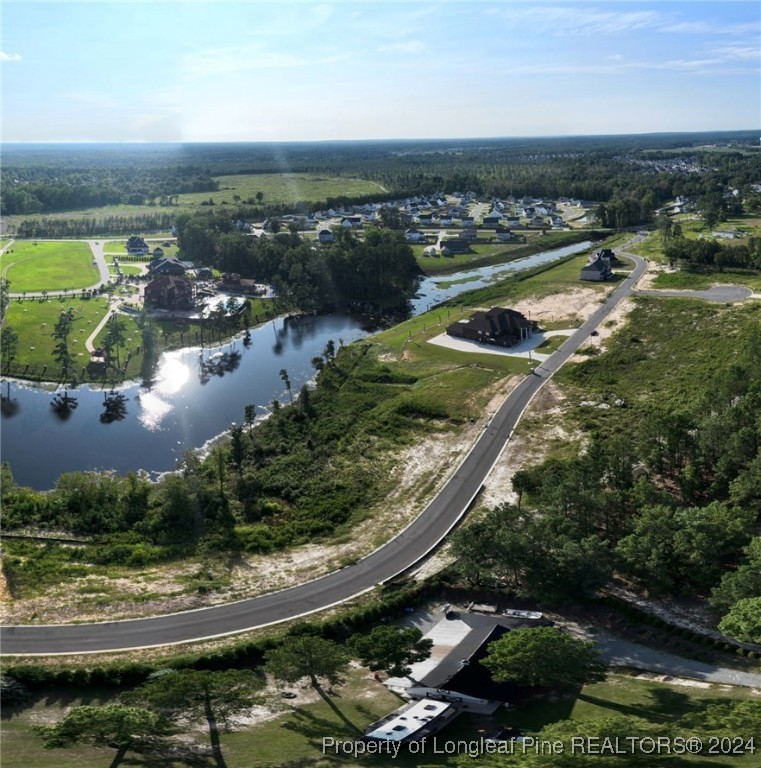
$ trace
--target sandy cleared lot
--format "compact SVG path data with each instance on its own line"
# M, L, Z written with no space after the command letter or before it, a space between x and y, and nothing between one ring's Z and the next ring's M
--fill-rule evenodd
M562 293L553 294L540 298L525 299L513 305L512 308L539 322L540 326L543 321L580 320L579 325L590 316L599 306L604 299L604 294L592 288L578 287Z

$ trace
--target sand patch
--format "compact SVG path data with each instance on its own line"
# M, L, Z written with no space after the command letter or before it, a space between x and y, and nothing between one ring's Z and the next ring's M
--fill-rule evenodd
M709 689L712 684L707 682L690 679L650 673L639 673L633 677L639 679L643 679L656 682L679 686L703 689ZM731 686L722 686L723 689L731 689Z
M541 326L542 322L554 322L562 320L586 320L600 305L603 295L596 289L580 287L571 289L562 293L553 294L539 298L524 299L511 306L512 308L533 320L537 320Z
M634 300L630 297L626 297L620 301L598 328L598 332L597 336L590 336L583 345L586 348L592 347L596 348L601 352L605 350L607 340L627 323L630 315L636 305ZM589 359L587 356L576 353L569 359L569 363L574 363L583 362Z
M566 397L551 379L536 395L524 414L523 419L539 416L546 422L547 426L543 428L541 440L533 439L527 431L523 420L519 424L513 436L500 456L485 483L485 487L480 500L480 506L491 508L505 503L516 504L519 498L512 485L513 476L519 471L531 466L535 466L543 461L553 440L564 441L573 441L579 438L564 430L559 421L553 423L553 415L561 416Z

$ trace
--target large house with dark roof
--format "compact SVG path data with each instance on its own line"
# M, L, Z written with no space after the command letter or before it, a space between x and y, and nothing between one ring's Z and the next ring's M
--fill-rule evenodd
M486 312L476 312L469 320L453 323L447 329L447 335L458 338L505 347L513 346L530 337L538 327L537 323L528 319L521 313L511 309L496 307Z
M441 246L440 248L443 256L467 253L471 250L469 242L463 239L449 239L441 242Z
M163 276L149 282L145 287L144 298L146 306L174 310L183 310L192 309L194 305L192 284L187 280L174 276Z
M172 276L184 276L186 272L185 266L177 259L173 257L165 257L164 255L155 257L151 260L149 268L152 275L159 276L167 275Z
M580 280L591 281L603 281L608 280L612 277L611 262L610 256L606 255L606 251L600 251L581 269L580 276Z
M143 238L133 235L128 239L126 248L129 254L147 254L149 251L149 246Z

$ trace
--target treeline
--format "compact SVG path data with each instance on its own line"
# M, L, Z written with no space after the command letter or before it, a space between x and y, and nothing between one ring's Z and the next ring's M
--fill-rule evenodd
M674 137L643 136L521 140L502 139L393 142L340 142L325 144L251 145L241 144L130 148L35 148L7 150L1 181L5 213L39 213L117 203L142 204L151 200L171 205L179 193L217 190L214 176L261 173L311 173L323 175L360 177L379 183L392 195L468 191L490 196L527 195L557 198L561 195L612 204L611 220L623 227L633 215L634 202L640 205L640 217L678 194L694 196L716 192L717 185L745 190L761 176L761 156L738 152L676 152L662 160L660 168L632 161L652 158L645 149L674 147ZM709 171L702 173L687 173L669 160L689 157ZM682 136L683 146L691 137Z
M22 238L83 238L110 235L124 235L136 232L166 232L171 230L176 216L166 213L137 214L126 216L101 216L71 219L59 217L29 218L19 222L16 229L16 236Z
M141 205L158 198L164 206L177 201L172 199L181 193L216 191L219 185L206 170L191 166L177 167L156 167L139 164L132 168L115 169L96 165L85 169L78 168L70 170L61 178L61 170L55 167L35 166L5 166L0 179L0 190L4 215L44 213L73 210L119 204Z
M681 237L672 237L669 241L664 252L670 264L690 269L716 269L720 271L726 268L761 270L761 237L749 237L746 243L737 244L721 242L712 238L694 240Z
M270 238L256 238L236 232L232 219L224 215L179 215L177 219L178 242L184 257L198 264L203 264L273 284L281 300L303 311L317 311L341 305L364 309L373 308L403 308L414 293L419 269L412 250L400 233L377 229L367 230L362 240L347 230L337 231L335 243L319 246L306 242L295 232L281 232Z
M516 594L555 604L590 596L615 575L654 595L710 595L710 602L726 616L719 627L741 640L761 643L761 626L747 617L751 608L761 609L761 539L757 534L761 511L761 340L752 334L744 353L707 381L701 395L690 408L677 413L651 402L650 414L630 424L630 431L611 437L593 436L585 453L569 460L550 460L515 474L512 487L518 494L518 504L501 506L455 534L453 544L462 575L475 584L498 582Z

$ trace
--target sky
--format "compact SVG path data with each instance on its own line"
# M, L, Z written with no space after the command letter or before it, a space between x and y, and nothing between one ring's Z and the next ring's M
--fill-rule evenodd
M592 2L553 0L330 2L191 0L136 2L2 0L0 46L3 142L139 142L286 141L543 136L756 129L761 126L761 2L752 1Z

